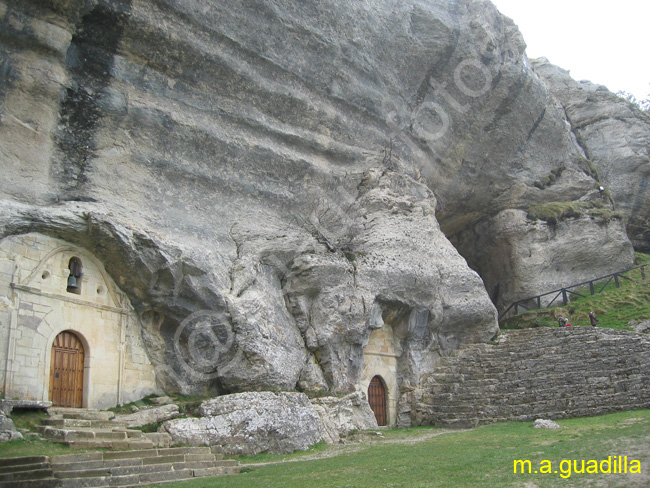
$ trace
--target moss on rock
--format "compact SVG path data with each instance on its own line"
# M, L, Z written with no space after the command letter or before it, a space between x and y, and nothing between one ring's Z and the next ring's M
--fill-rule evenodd
M553 225L561 221L572 218L578 218L585 215L606 220L610 220L613 218L621 218L620 214L612 211L604 202L598 201L581 202L575 201L570 201L566 202L551 202L543 204L537 204L528 208L527 213L527 218L531 220L541 220Z

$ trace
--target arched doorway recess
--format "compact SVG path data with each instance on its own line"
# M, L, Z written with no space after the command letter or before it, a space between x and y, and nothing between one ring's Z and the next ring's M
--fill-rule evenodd
M54 406L71 407L83 407L84 364L85 354L84 347L79 337L70 331L64 331L57 335L52 345L51 358L49 397Z
M378 426L387 426L386 390L383 381L380 376L374 376L371 381L368 388L368 400L371 408L376 418Z

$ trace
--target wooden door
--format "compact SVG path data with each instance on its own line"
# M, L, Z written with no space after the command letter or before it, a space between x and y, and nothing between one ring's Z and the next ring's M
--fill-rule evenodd
M368 390L368 400L371 408L374 413L379 426L383 426L387 425L386 391L382 379L378 376L374 376L371 381Z
M58 334L52 346L51 357L50 386L50 399L54 406L71 407L82 407L83 399L84 350L82 343L74 333L66 331Z

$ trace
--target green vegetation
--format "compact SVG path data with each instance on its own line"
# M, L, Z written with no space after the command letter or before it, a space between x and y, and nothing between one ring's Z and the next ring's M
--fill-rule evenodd
M84 452L79 450L73 450L62 444L55 443L41 440L36 437L28 436L23 439L10 441L11 442L0 443L0 458L6 458L32 456L70 454Z
M586 215L592 218L604 220L609 220L613 218L622 218L621 214L613 211L602 201L593 201L585 202L570 201L566 202L552 202L534 205L528 208L527 213L528 220L541 220L553 225L570 218L577 218Z
M561 167L553 170L551 172L547 177L542 180L537 181L533 184L536 188L543 189L547 188L553 185L557 179L561 176L565 168Z
M173 402L174 403L179 406L180 413L189 416L198 416L198 408L202 402L212 397L203 395L203 396L196 395L196 396L176 394L178 395L169 395ZM130 414L135 411L134 407L140 408L145 407L154 407L159 405L151 400L157 397L156 395L150 395L138 401L123 405L110 408L109 410L117 414L122 415Z
M446 431L435 428L417 428L383 432L385 439L344 446L319 446L315 456L313 450L301 455L260 457L253 459L241 459L246 471L240 475L160 485L166 488L258 488L286 488L310 486L367 488L386 487L510 487L535 486L539 488L600 486L617 487L647 486L650 457L646 442L650 436L650 409L596 417L558 421L563 428L559 430L532 429L532 422L509 422L480 427L470 431ZM642 475L606 474L579 474L559 471L562 460L601 460L620 455L640 462ZM558 472L553 474L514 474L514 459L531 461L532 471L537 470L543 460L548 460Z
M30 431L35 431L37 427L41 425L41 420L49 418L47 412L40 410L27 409L23 410L18 409L14 409L12 413L11 417L17 429L26 429Z
M150 400L158 395L150 395L145 397L140 400L123 405L119 405L108 410L120 415L130 414L134 412L133 406L140 408L143 406L152 406L156 405Z
M593 179L598 182L600 182L600 178L596 168L592 161L582 156L575 154L572 157L572 161L580 167L585 174Z
M574 291L584 296L572 294L568 305L530 311L504 320L499 325L504 329L516 329L547 326L552 327L557 327L557 317L561 314L568 315L571 325L589 325L588 313L593 310L600 321L598 327L603 327L626 330L632 330L626 325L633 320L650 320L650 265L646 270L646 279L644 280L640 270L635 270L625 275L634 281L619 278L620 288L617 288L613 279L607 285L603 282L595 285L595 292L603 291L591 297L589 287ZM650 264L650 255L636 253L636 265Z
M327 451L329 447L324 441L322 441L310 447L305 451L298 451L283 455L276 455L265 453L261 453L255 456L245 457L234 457L243 465L249 464L250 465L284 462L310 457ZM251 471L254 469L250 469L247 471Z

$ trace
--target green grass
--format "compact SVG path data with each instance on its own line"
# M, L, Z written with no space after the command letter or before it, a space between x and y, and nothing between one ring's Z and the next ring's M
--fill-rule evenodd
M49 418L49 415L45 411L29 409L22 410L18 409L14 409L11 415L11 418L18 429L26 429L32 431L36 430L37 427L41 425L41 420Z
M4 443L0 443L0 458L7 458L31 456L53 455L77 453L85 451L72 450L67 446L61 444L49 442L29 437Z
M540 488L593 486L597 482L604 483L597 486L618 487L649 486L650 452L647 447L650 436L650 409L603 416L559 421L562 430L541 430L532 428L532 422L507 422L480 427L471 431L453 432L427 438L426 433L443 432L435 428L406 429L386 432L386 439L381 442L369 442L341 452L338 456L315 460L300 461L300 457L266 456L262 459L269 464L262 466L247 466L241 475L166 484L165 488L275 488L295 488L307 486L369 488L384 487L523 487L527 483ZM573 474L565 479L561 477L560 464L561 460L602 460L619 455L640 461L643 481L637 476L606 474ZM513 474L514 459L531 460L534 472L542 460L549 460L558 474ZM322 455L342 448L338 446L320 447ZM409 443L398 441L420 436L424 439L419 442ZM242 459L243 464L249 464L251 459Z
M637 282L620 279L620 288L616 287L614 279L604 288L605 283L596 284L595 289L598 294L591 296L589 287L574 290L584 296L571 295L568 305L530 311L504 320L499 325L504 329L513 329L545 326L557 327L557 317L561 314L568 315L572 325L590 325L588 317L589 312L594 310L599 320L598 326L602 327L625 330L632 330L626 325L633 320L650 320L650 266L646 270L646 279L644 280L639 269L625 275ZM650 263L650 255L637 253L636 259L637 265Z
M17 429L25 429L31 432L27 434L23 434L25 438L4 443L0 443L0 458L49 455L71 454L72 453L87 452L87 450L72 450L68 446L58 443L50 442L42 439L33 433L37 431L37 427L42 426L41 421L50 417L45 411L37 411L29 409L24 410L14 409L10 417L13 421Z
M310 447L305 451L295 451L295 452L283 455L276 455L265 453L261 453L255 456L245 457L242 458L236 457L242 464L251 464L277 462L281 461L284 462L302 458L326 451L329 446L323 441L322 441Z
M69 447L59 444L41 440L37 437L28 435L23 439L4 443L0 443L0 458L29 456L65 454L72 452ZM41 420L49 417L46 412L30 410L23 410L15 409L12 413L11 417L17 429L26 429L33 432L41 425Z

